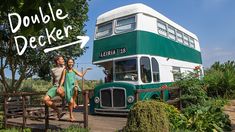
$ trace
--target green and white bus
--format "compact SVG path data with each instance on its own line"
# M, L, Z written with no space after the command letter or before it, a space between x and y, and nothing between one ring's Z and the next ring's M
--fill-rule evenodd
M93 52L93 64L103 67L106 75L105 79L105 83L95 87L93 96L90 101L90 109L91 113L100 114L128 114L130 107L137 101L134 97L136 89L158 88L164 85L168 85L180 78L178 72L187 74L188 72L192 72L194 68L200 66L202 69L202 62L199 42L197 36L169 19L153 9L143 4L138 3L117 8L100 15L97 19L95 33ZM150 99L160 97L159 92L140 93L140 100ZM164 95L166 101L168 97L167 90Z

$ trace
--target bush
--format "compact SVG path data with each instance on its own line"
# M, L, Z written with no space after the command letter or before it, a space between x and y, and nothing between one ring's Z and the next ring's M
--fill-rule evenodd
M205 82L208 86L207 90L208 96L213 97L234 98L235 88L235 62L233 61L229 61L222 64L221 65L218 61L214 64L212 66L208 71L207 69L204 79Z
M186 78L183 80L177 81L174 85L178 86L180 89L181 87L182 95L180 98L182 102L184 108L185 107L193 105L204 104L204 103L208 98L206 91L206 86L202 81L197 78Z
M155 101L140 101L136 103L135 103L131 109L129 113L127 123L123 130L124 131L129 132L138 131L136 132L148 131L161 132L165 132L169 131L169 121L165 112L164 105L163 103Z
M23 129L23 131L22 130L21 128L8 128L10 129L6 129L0 130L0 132L19 132L20 131L25 132L31 132L31 128L30 130L29 128Z
M221 82L216 82L211 79L209 82L207 79L208 75L206 75L204 79L199 79L195 76L189 76L184 78L184 79L177 82L173 85L176 85L182 89L182 95L180 99L182 100L184 109L183 108L182 114L187 118L186 121L187 126L185 130L184 127L179 126L179 130L180 129L184 131L220 131L229 131L230 129L230 121L227 115L223 112L222 107L225 105L226 101L222 100L214 99L210 97L207 96L207 93L212 91L210 91L211 86L217 86L215 85L210 85L213 83L221 86ZM214 80L222 80L219 78L223 75L218 74ZM219 88L215 88L213 92L218 92ZM212 97L217 97L216 95Z
M165 104L164 102L163 107L165 110L167 116L169 120L170 126L170 131L174 132L175 131L180 130L178 131L183 130L185 130L187 126L187 119L178 109L171 105L167 104Z
M226 115L223 111L222 107L224 106L225 102L226 101L216 100L208 100L210 101L206 101L204 105L193 105L186 108L182 111L188 121L187 122L187 129L193 131L197 131L201 132L205 131L209 132L216 131L224 132L222 131L229 131L231 130L230 125L230 121L228 115Z

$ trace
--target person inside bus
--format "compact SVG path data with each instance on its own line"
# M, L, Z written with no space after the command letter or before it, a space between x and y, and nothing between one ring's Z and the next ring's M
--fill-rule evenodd
M151 82L151 72L144 67L144 65L141 65L141 79L143 83L146 83Z
M113 80L112 68L109 70L103 70L103 71L105 75L105 82L112 82Z

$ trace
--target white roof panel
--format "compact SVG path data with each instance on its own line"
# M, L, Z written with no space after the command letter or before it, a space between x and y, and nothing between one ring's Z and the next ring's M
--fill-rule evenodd
M197 36L191 32L190 32L181 26L172 21L163 15L151 8L141 3L135 3L137 4L133 4L120 7L109 11L98 16L96 25L103 23L113 20L117 18L118 18L130 15L135 14L141 13L149 15L153 17L155 17L169 24L177 29L182 31L197 40L198 40Z

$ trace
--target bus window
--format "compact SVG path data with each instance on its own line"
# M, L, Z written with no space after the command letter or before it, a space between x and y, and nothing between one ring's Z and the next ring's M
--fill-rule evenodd
M113 61L107 61L109 62L105 62L98 64L102 67L104 67L104 70L103 71L105 75L105 79L104 77L105 82L112 82L113 80Z
M150 83L152 79L151 78L151 72L150 61L148 57L141 57L140 61L141 79L143 83Z
M138 80L137 67L137 60L135 57L134 59L132 58L133 59L123 60L115 61L115 80L118 81L136 81Z
M152 64L153 78L154 83L155 82L159 82L160 81L159 70L159 65L156 59L154 58L152 58Z
M117 20L115 29L115 33L118 33L116 34L121 33L131 31L135 29L136 25L136 23L135 16L133 16L129 17L120 19Z
M172 70L174 81L180 80L181 78L181 76L180 67L176 67L174 66L173 65Z
M183 36L183 40L185 41L183 41L185 45L189 46L189 38L187 34L184 34Z
M183 43L183 37L182 32L177 30L177 34L176 32L177 36L177 41L181 43Z
M158 29L158 33L164 36L167 36L167 32L166 23L160 20L158 20L157 25Z
M110 22L105 24L99 25L98 25L96 34L96 38L100 38L112 35L112 22Z
M173 40L175 40L176 39L175 34L175 28L169 25L168 26L168 37Z
M189 39L189 43L190 47L195 48L195 45L194 40L191 36Z

